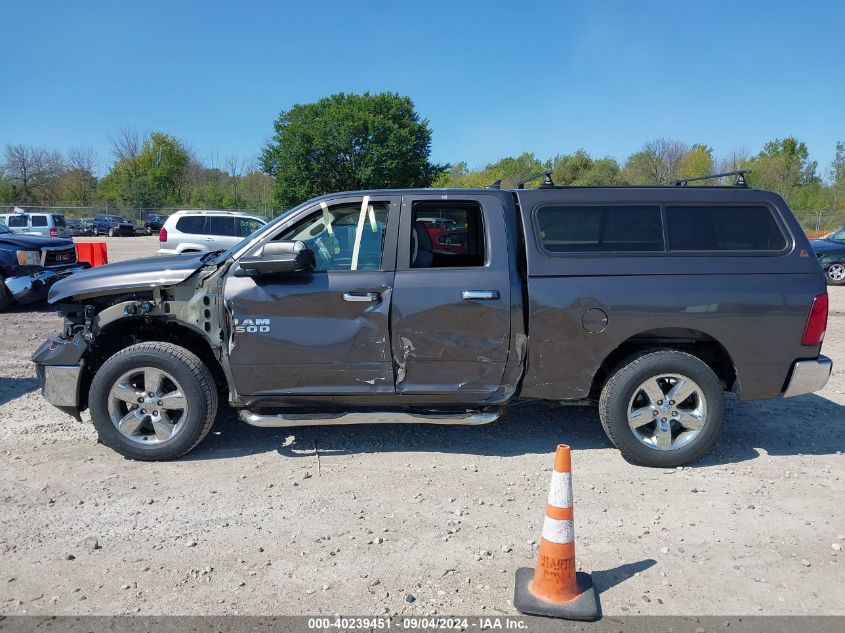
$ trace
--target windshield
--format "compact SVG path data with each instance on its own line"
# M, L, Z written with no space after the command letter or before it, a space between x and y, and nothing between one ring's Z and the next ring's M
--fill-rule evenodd
M281 214L271 221L265 224L233 246L227 250L220 253L214 260L214 264L221 264L228 259L232 257L250 243L266 232L271 230L280 223L292 213L298 210L310 202L308 201Z

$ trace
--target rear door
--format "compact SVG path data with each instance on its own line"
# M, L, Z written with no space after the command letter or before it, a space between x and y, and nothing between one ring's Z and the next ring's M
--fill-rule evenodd
M44 214L33 214L29 216L30 224L29 230L46 236L50 236L48 216Z
M504 205L495 195L477 195L416 194L403 197L391 327L392 344L396 373L396 391L400 394L446 394L461 397L468 402L481 402L499 389L509 354L511 330L511 283ZM441 226L467 234L461 245L443 244Z
M10 214L7 218L7 226L14 232L27 232L29 228L28 224L29 216L25 214Z
M205 232L204 241L209 251L221 250L225 250L236 244L240 239L236 237L235 226L235 217L227 215L225 216L218 216L212 215L207 217L205 225Z
M233 266L225 280L224 301L233 328L229 345L229 364L238 394L255 397L393 394L394 387L389 330L399 216L399 197L387 195L337 197L313 204L281 225L251 250L270 240L303 240L315 254L317 263L315 272L300 272L264 278L240 277Z

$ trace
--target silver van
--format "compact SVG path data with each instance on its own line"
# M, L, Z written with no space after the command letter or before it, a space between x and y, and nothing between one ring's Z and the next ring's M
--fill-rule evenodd
M71 233L62 214L42 212L10 213L0 214L0 222L16 233L36 233L48 237L71 238Z

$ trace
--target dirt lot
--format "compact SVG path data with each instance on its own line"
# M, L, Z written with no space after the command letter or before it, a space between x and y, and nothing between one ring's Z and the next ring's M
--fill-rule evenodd
M561 441L573 445L579 566L593 573L605 614L843 614L845 523L843 448L845 433L845 289L836 289L825 351L836 363L832 380L821 394L774 402L740 403L729 397L727 429L714 454L692 468L653 470L629 465L608 445L593 409L521 406L490 427L337 427L267 430L249 428L223 408L211 436L187 458L169 464L132 463L96 443L91 426L63 415L40 398L29 356L47 333L60 327L58 318L43 306L0 315L4 355L0 361L0 553L0 614L272 614L319 613L510 614L515 568L534 565L554 446ZM108 239L111 260L154 254L155 237Z

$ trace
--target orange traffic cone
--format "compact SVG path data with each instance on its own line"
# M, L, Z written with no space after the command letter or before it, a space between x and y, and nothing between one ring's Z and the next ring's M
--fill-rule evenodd
M513 605L519 612L575 620L596 620L599 612L598 599L589 573L576 572L572 494L570 446L558 444L541 537L538 560L536 571L529 568L517 569L515 591Z

